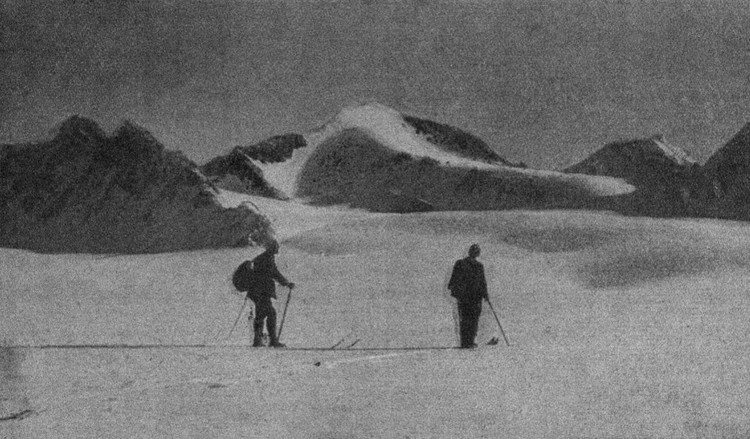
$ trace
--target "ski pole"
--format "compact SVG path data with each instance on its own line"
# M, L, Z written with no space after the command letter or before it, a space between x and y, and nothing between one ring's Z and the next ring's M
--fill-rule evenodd
M493 306L489 299L489 297L486 298L486 299L489 306L494 316L499 327L501 333L504 339L507 346L511 346L510 345L502 326L497 314L495 311Z
M293 288L289 287L289 291L287 299L280 324L277 338L280 339L285 319L291 298L292 289Z
M227 336L225 341L229 340L235 328L241 317L245 307L248 299L247 296L246 296L236 320L235 320L234 324L231 329L228 336Z

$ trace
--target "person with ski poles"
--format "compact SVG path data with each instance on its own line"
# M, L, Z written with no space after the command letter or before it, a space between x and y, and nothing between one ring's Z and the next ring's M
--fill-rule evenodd
M269 346L279 348L286 347L279 340L277 336L276 321L277 314L270 299L277 299L275 282L291 289L296 285L289 281L281 274L276 265L275 256L279 251L279 243L273 240L267 247L265 251L253 259L254 285L247 293L247 297L252 300L255 306L255 316L253 322L254 336L253 347L263 347L263 338L262 340L264 321L270 338ZM248 319L253 319L251 314Z
M482 251L477 243L469 247L468 256L455 262L448 286L451 292L451 296L456 299L459 318L460 338L460 348L476 348L475 339L477 334L479 318L482 310L482 299L489 301L483 264L476 259Z

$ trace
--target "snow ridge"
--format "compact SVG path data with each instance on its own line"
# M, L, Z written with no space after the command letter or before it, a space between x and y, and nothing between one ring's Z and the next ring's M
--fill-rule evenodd
M651 140L655 146L661 150L665 156L671 159L677 164L681 166L687 166L697 164L696 160L679 147L676 147L666 142L662 136L654 136Z
M307 140L311 143L318 144L323 140L346 129L358 128L366 131L383 145L397 152L402 152L418 158L431 158L443 163L456 166L493 169L499 166L466 158L450 152L441 150L417 133L415 129L405 121L401 113L394 109L378 103L372 103L366 105L346 107L332 120L320 130L307 136Z

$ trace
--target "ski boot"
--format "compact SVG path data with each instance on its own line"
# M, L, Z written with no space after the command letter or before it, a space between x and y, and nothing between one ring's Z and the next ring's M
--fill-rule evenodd
M259 325L255 325L254 330L254 334L253 343L252 347L262 347L264 346L263 337L263 329L262 325L258 326Z
M287 346L286 345L280 342L275 332L272 332L268 335L270 336L270 340L269 347L280 348L284 348Z

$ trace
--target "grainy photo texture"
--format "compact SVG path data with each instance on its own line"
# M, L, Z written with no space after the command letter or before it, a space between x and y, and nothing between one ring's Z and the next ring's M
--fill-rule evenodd
M0 438L725 438L750 438L750 8L741 0L625 1L400 1L154 0L104 1L0 0Z

